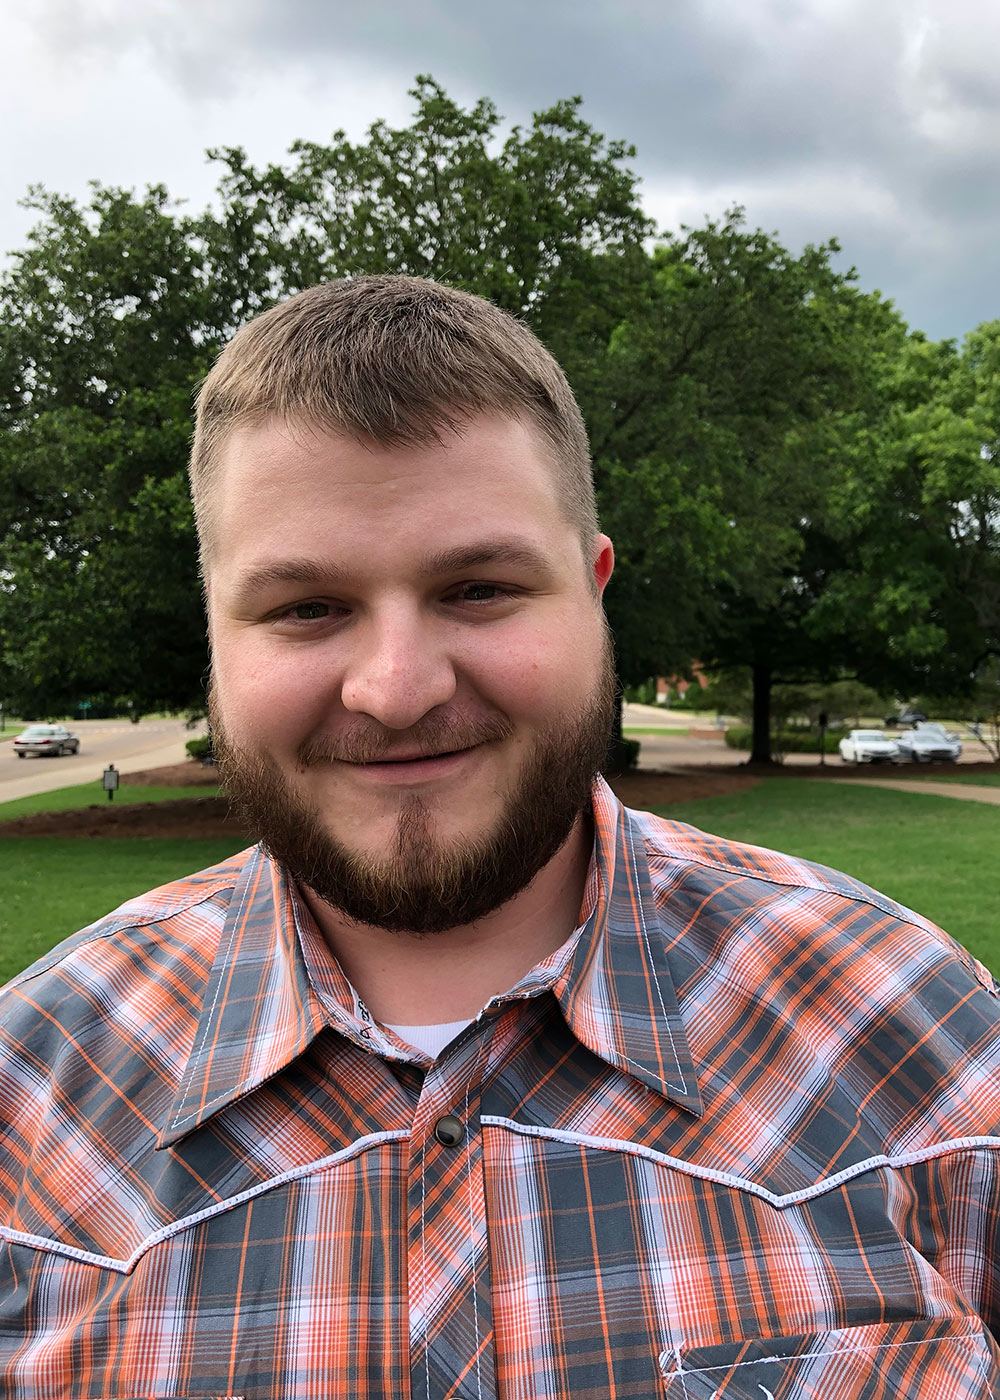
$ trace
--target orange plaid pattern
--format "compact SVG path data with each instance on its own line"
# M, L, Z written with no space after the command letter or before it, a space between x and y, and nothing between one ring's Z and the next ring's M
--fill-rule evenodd
M261 1400L610 1400L984 1400L999 1393L997 1240L1000 1211L1000 1003L990 974L936 928L844 875L621 808L603 783L594 786L595 853L581 930L487 1009L433 1063L356 1014L356 1001L284 873L258 850L139 898L66 942L7 987L0 1006L0 1395L5 1400L162 1400L167 1397Z

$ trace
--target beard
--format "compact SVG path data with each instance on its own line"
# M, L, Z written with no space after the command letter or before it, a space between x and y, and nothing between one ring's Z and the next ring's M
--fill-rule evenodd
M523 890L562 847L589 801L591 784L607 754L616 704L614 663L609 631L605 629L600 679L578 709L539 733L501 800L501 809L488 829L446 843L435 835L432 808L418 792L402 797L392 840L384 851L360 853L346 847L315 807L298 794L278 764L264 750L241 747L227 731L214 690L209 693L209 713L219 774L236 812L268 853L287 868L294 880L352 921L391 931L422 936L473 923L497 909ZM500 712L473 721L429 714L406 735L428 754L510 739L514 727ZM322 735L306 740L296 755L301 769L334 761L375 762L399 742L399 736L369 722L353 727L335 740Z

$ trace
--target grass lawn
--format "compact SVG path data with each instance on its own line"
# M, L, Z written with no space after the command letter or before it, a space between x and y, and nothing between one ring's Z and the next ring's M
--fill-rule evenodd
M664 816L685 821L719 835L777 849L844 870L937 922L1000 975L1000 890L996 878L996 853L1000 846L1000 808L920 794L793 779L772 779L742 794L694 801L659 809Z
M937 772L925 774L928 781L965 783L973 785L1000 786L1000 775L985 773L965 773L960 769L956 769L949 772Z
M13 838L0 840L0 982L4 982L58 942L132 896L222 860L241 848L244 843L227 841L117 839L47 838Z
M677 727L669 725L658 725L654 726L623 726L623 732L624 736L647 735L676 736L680 737L687 736L690 731L688 727Z
M661 813L725 836L786 851L845 870L938 922L995 970L1000 971L1000 894L995 877L995 854L1000 844L1000 808L911 793L795 779L772 779L743 793L670 806ZM232 841L126 839L0 838L0 981L7 979L57 942L131 896L227 857L240 847ZM133 801L204 794L212 789L135 789ZM70 789L21 800L37 810L70 805ZM20 802L0 806L0 815L13 815ZM86 785L84 806L93 799L92 785Z
M99 780L0 803L0 824L5 820L45 811L80 809L95 805L105 805L108 800ZM113 800L115 805L173 800L179 798L212 796L218 791L217 787L209 785L183 787L129 786L125 774L123 784L116 792Z

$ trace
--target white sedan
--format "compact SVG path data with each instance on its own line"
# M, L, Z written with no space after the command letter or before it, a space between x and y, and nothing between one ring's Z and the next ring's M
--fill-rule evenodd
M844 762L857 764L879 762L899 763L901 759L900 750L895 740L888 738L882 731L857 729L849 732L839 743L839 753Z
M897 742L902 758L915 762L928 762L936 760L957 761L962 752L962 745L959 736L946 730L942 725L932 722L925 722L897 736Z

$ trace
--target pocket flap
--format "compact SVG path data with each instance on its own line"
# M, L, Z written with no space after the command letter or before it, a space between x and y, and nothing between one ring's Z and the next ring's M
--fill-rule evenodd
M660 1355L666 1400L831 1400L865 1400L873 1394L892 1396L894 1400L919 1400L947 1396L952 1400L991 1400L1000 1393L1000 1371L995 1350L978 1320L949 1318L879 1324L706 1347L677 1347Z

